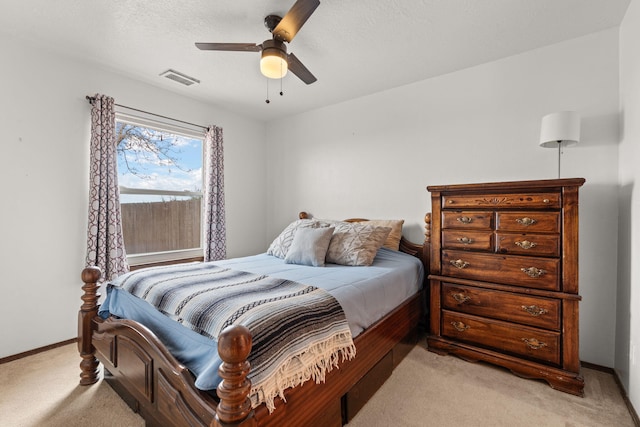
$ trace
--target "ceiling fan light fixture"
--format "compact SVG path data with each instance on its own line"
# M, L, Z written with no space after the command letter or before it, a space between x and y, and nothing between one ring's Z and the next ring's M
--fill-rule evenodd
M282 42L274 40L268 40L263 43L263 48L260 63L260 69L262 74L268 78L275 79L283 78L287 74L288 68L288 64L286 50L286 46Z

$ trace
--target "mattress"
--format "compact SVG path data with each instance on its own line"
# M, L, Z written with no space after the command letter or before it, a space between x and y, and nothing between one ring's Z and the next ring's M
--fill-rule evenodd
M238 270L290 280L324 289L337 299L343 309L353 337L357 336L365 329L390 312L421 289L424 275L422 264L417 258L401 252L380 248L371 266L361 267L326 264L323 268L284 263L282 259L264 253L257 255L213 262L214 264ZM136 321L148 327L163 343L171 353L195 375L197 389L214 390L221 380L217 371L221 361L217 353L217 342L190 330L162 314L148 303L113 285L108 285L106 298L98 314L105 319L111 315Z

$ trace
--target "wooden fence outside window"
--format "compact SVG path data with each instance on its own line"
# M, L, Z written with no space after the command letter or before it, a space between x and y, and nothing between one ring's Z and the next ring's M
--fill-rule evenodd
M201 198L196 198L184 200L174 200L158 202L125 203L121 205L123 230L125 246L128 255L187 249L199 248L201 239Z

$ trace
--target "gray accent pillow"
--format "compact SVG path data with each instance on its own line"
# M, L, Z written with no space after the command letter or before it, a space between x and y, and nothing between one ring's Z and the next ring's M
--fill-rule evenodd
M267 250L267 254L275 256L282 259L286 256L290 246L291 246L296 230L300 228L317 228L321 226L319 222L311 219L299 219L289 224L273 241Z
M364 225L367 223L344 223L337 223L326 256L326 262L344 265L357 266L367 266L371 265L378 251L385 241L392 230L388 227L378 227L370 225Z
M334 231L334 227L326 227L324 228L298 228L295 232L291 245L284 259L285 263L315 266L324 266L326 253Z

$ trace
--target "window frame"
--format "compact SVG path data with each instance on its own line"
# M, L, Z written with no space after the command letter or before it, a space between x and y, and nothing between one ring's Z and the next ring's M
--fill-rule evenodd
M179 196L196 196L202 199L200 214L200 248L195 248L136 254L127 254L127 261L130 266L140 266L146 264L164 263L197 258L201 260L204 256L204 218L205 176L205 136L201 127L189 126L182 123L170 122L171 119L163 117L166 121L151 117L156 115L134 114L116 109L116 127L118 122L152 129L192 139L202 140L201 184L202 192L169 190L143 189L132 188L119 185L120 194Z

